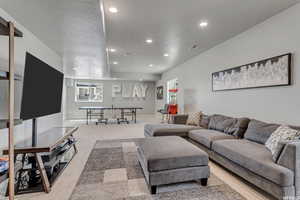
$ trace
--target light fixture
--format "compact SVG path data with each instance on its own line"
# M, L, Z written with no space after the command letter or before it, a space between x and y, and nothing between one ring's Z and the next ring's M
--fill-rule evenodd
M199 25L200 25L201 28L204 28L208 26L208 22L206 21L201 21Z
M118 13L118 9L115 7L110 7L109 10L111 13Z
M153 41L151 38L147 38L149 39L146 39L146 43L150 44L154 42Z
M153 67L153 64L150 64L149 67Z
M116 65L119 63L116 61L114 61L113 64Z
M166 53L165 52L164 57L168 57L170 55Z
M112 48L108 49L110 52L116 52L116 49Z

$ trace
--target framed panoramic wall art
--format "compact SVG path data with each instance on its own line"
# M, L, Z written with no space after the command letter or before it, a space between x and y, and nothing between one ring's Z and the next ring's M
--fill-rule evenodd
M221 91L230 90L245 89L265 87L286 86L291 85L291 66L292 54L290 53L270 58L260 61L229 69L222 71L216 72L212 74L212 91Z

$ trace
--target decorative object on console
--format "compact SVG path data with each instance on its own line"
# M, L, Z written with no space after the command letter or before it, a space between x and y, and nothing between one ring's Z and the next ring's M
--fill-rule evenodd
M157 91L157 100L162 100L163 98L163 86L158 86L157 89L156 93Z
M283 142L286 142L295 140L299 138L300 136L300 131L298 130L296 130L284 125L282 125L275 131L274 131L266 142L265 145L271 152L273 157L273 160L276 162L279 156L284 145L283 146Z
M282 55L270 58L260 61L229 69L223 71L212 73L212 90L215 91L233 90L240 89L245 89L265 87L284 86L291 85L291 65L292 53Z

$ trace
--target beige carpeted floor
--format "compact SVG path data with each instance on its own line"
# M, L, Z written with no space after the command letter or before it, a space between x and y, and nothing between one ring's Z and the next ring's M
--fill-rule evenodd
M128 125L124 124L120 125L116 124L102 125L97 126L95 125L85 125L84 121L68 121L64 124L67 126L81 126L75 135L78 140L78 149L80 150L69 166L63 173L52 188L52 190L49 194L39 193L17 196L17 199L24 200L68 200L79 178L90 153L94 146L96 141L99 140L125 139L132 138L139 138L143 137L143 128L145 123L156 123L160 121L153 116L146 116L141 118L143 120L135 124L130 124ZM213 163L210 163L211 170L216 176L234 189L247 199L252 200L267 200L271 198L246 183L239 178L226 171L219 166Z

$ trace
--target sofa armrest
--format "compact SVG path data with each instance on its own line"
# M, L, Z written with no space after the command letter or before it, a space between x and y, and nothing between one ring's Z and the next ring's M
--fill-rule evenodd
M172 122L174 124L186 124L188 117L188 115L182 114L178 114L176 115L172 115L171 123Z
M283 142L284 146L282 151L276 163L287 168L293 171L294 173L294 180L296 196L299 197L300 197L300 142L298 139L297 141Z

